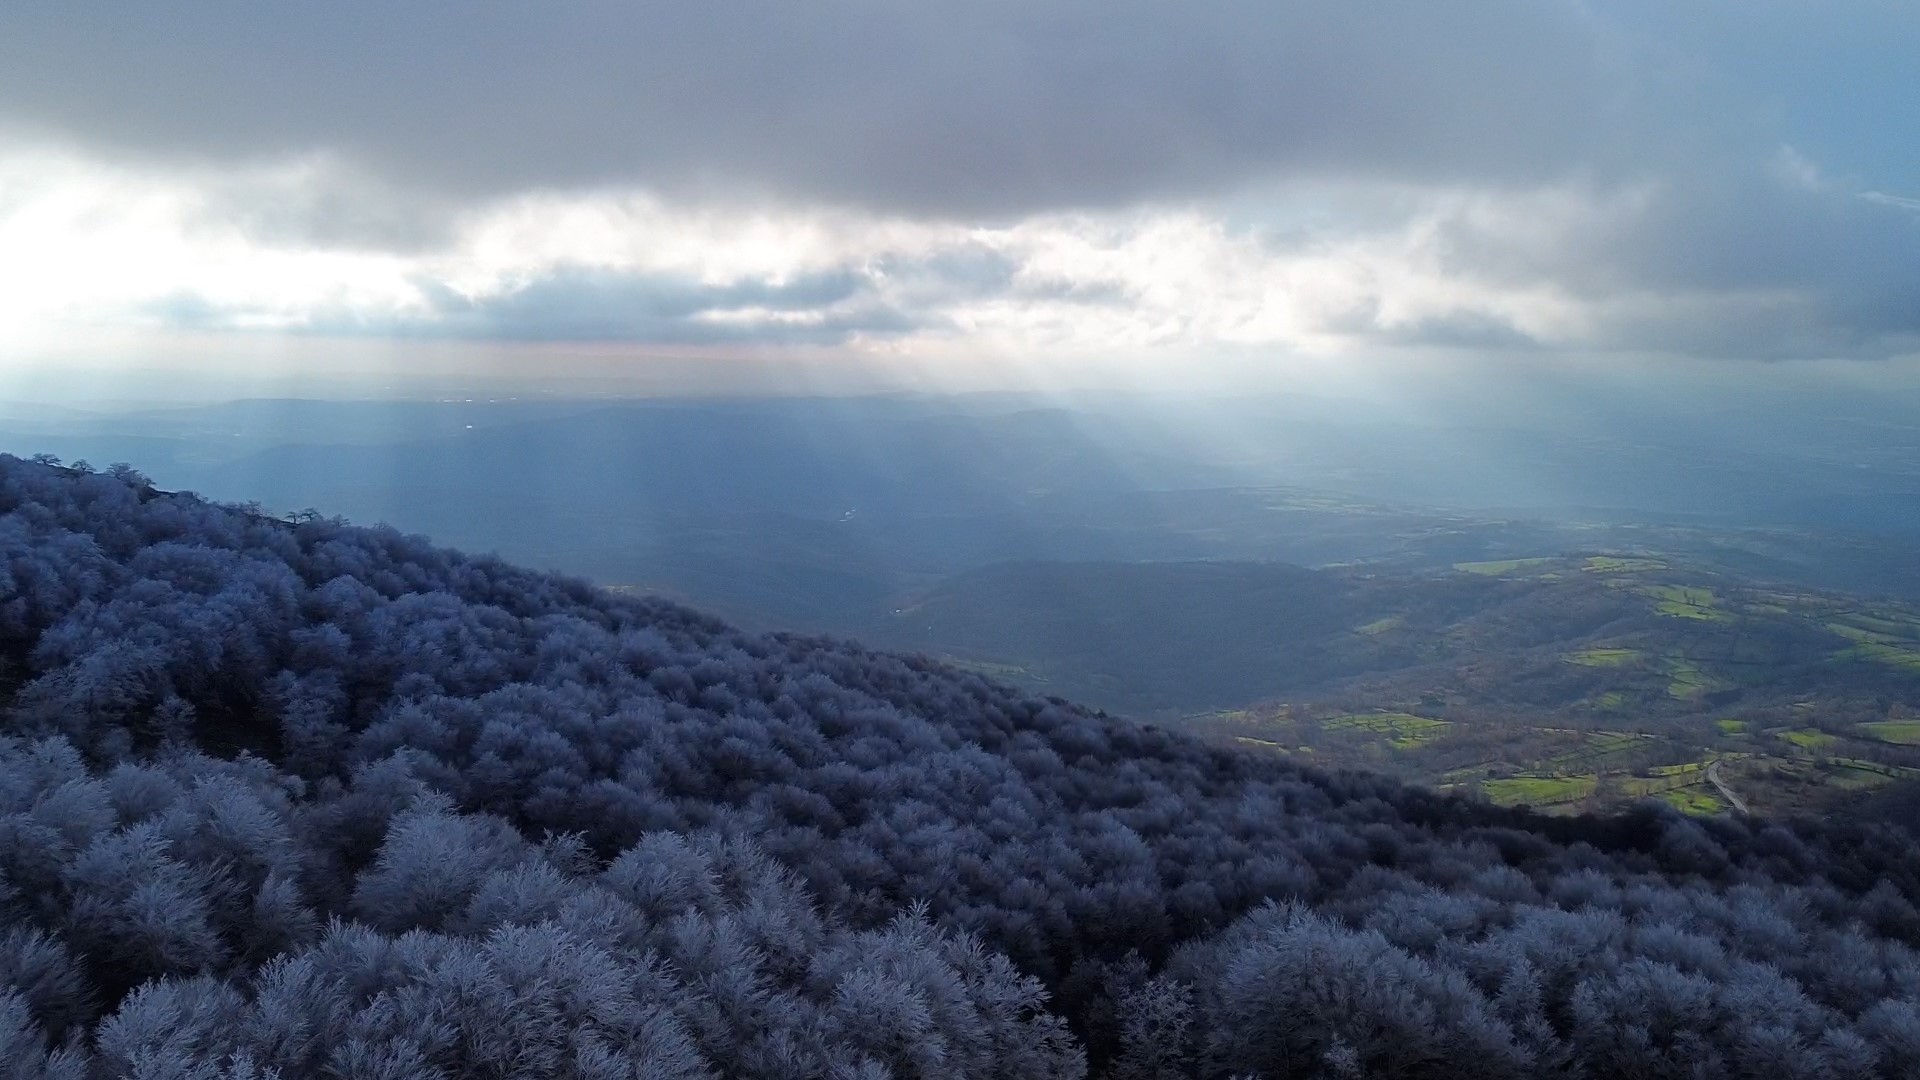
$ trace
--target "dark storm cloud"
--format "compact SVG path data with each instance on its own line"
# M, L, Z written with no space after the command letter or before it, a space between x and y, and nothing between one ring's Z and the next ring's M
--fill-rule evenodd
M1532 215L1540 227L1530 238L1515 238L1516 229L1487 229L1484 222L1465 218L1450 225L1445 241L1454 260L1482 276L1519 284L1547 274L1585 293L1631 286L1649 289L1702 288L1733 290L1793 289L1898 278L1920 282L1920 215L1844 190L1803 185L1767 174L1702 171L1648 183L1643 188L1614 194L1592 193L1587 208L1570 209L1557 221L1550 207ZM1515 226L1525 226L1525 210L1508 214Z
M1588 203L1556 223L1549 212L1510 211L1506 229L1469 216L1450 221L1436 233L1448 270L1507 289L1548 282L1593 308L1616 308L1598 320L1593 345L1749 356L1888 356L1920 349L1920 215L1883 199L1873 199L1809 178L1804 181L1765 170L1700 170Z
M1212 192L1273 174L1358 174L1423 182L1526 183L1589 161L1620 120L1623 86L1611 40L1573 2L1498 0L1459 6L1400 0L1345 4L1086 2L889 3L479 3L343 1L324 5L69 3L16 0L0 18L0 122L134 153L230 162L325 151L396 183L470 196L618 183L682 192L725 191L943 214L1008 213Z

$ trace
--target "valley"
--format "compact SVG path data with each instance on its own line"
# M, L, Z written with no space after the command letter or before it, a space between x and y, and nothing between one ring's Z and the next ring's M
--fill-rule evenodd
M1404 665L1333 681L1275 700L1188 715L1181 723L1254 749L1335 767L1377 770L1506 805L1525 804L1553 813L1601 810L1652 797L1691 813L1747 812L1783 816L1872 811L1920 778L1920 719L1913 702L1920 685L1920 612L1906 605L1745 582L1647 557L1588 556L1463 564L1451 575L1485 579L1482 606L1448 622L1418 604L1356 627L1353 634ZM1440 579L1407 590L1414 597L1454 586Z
M1430 571L1348 565L1317 570L1255 562L1007 564L961 575L927 592L869 635L891 646L916 649L1041 692L1082 700L1323 767L1366 769L1508 805L1525 804L1556 813L1601 810L1652 797L1692 813L1725 813L1738 798L1751 812L1774 815L1886 812L1920 779L1920 607L1747 579L1708 566L1643 552L1469 561Z
M616 592L662 597L714 613L743 628L835 637L931 657L1016 686L1327 767L1375 770L1495 801L1566 813L1655 797L1696 813L1726 813L1729 790L1759 814L1895 813L1910 795L1920 670L1920 567L1912 561L1911 471L1898 456L1864 470L1851 455L1898 402L1830 401L1821 425L1779 415L1809 489L1848 494L1816 505L1782 498L1777 448L1741 439L1732 413L1695 416L1690 427L1637 421L1606 437L1462 409L1428 426L1492 447L1539 475L1504 509L1462 484L1473 476L1409 452L1374 466L1361 448L1394 445L1408 434L1388 415L1328 416L1312 399L1271 399L1220 413L1262 431L1260 443L1209 442L1138 412L1063 409L1034 398L536 402L494 399L404 403L263 401L101 416L48 435L25 413L7 418L4 444L92 458L149 461L157 481L283 515L308 505L583 577ZM1698 466L1663 473L1655 459Z

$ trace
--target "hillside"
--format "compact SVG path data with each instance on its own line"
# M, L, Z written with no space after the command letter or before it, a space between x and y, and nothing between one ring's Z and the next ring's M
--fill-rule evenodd
M1101 715L940 663L819 638L744 633L693 611L315 516L289 522L154 489L133 471L94 476L0 457L0 913L0 1036L16 1074L65 1076L1116 1077L1912 1077L1920 1067L1920 848L1904 830L1691 819L1653 805L1616 818L1546 818L1349 773L1334 774Z
M1920 748L1910 704L1920 685L1920 607L1754 580L1682 559L1641 554L1519 558L1413 571L1362 566L1311 570L1274 563L1022 563L963 573L915 597L872 630L874 639L929 652L1017 683L1327 765L1387 771L1408 780L1536 806L1621 806L1643 797L1661 797L1692 813L1723 812L1731 800L1706 774L1713 761L1748 804L1778 814L1858 812L1903 805L1908 789L1920 788Z
M1500 801L1592 807L1654 795L1694 812L1723 812L1737 799L1761 812L1785 815L1873 812L1901 805L1920 784L1920 756L1911 707L1920 683L1920 610L1909 604L1758 582L1647 557L1586 556L1465 564L1455 576L1493 579L1483 589L1510 598L1462 619L1434 625L1414 606L1373 626L1384 647L1430 641L1419 661L1200 721L1203 727L1336 763L1381 768L1420 782L1475 791ZM1407 718L1382 724L1379 713Z
M1461 564L1446 582L1482 599L1465 613L1436 618L1415 582L1397 587L1407 602L1362 627L1382 656L1400 657L1333 684L1291 687L1284 701L1265 701L1188 718L1190 725L1249 745L1335 765L1369 768L1502 802L1566 809L1618 807L1649 796L1704 815L1742 807L1776 815L1881 814L1904 819L1904 808L1920 789L1920 757L1910 704L1920 684L1920 610L1908 604L1757 582L1650 557L1582 556Z

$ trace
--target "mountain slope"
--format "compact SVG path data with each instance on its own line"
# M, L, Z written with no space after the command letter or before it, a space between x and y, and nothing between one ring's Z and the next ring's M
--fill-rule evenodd
M1688 820L1653 808L1617 819L1550 821L1354 775L1330 776L1092 714L934 663L815 638L747 635L693 612L323 519L288 524L146 488L137 477L84 476L0 457L0 677L10 737L0 745L0 1031L20 1068L58 1075L994 1076L1390 1074L1434 1077L1911 1075L1920 1064L1920 879L1906 833Z

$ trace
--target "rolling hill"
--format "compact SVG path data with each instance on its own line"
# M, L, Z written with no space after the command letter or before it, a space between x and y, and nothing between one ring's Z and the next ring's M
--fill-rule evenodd
M906 603L868 635L874 640L932 652L1031 687L1329 764L1388 771L1411 780L1544 805L1617 805L1654 794L1701 813L1725 810L1729 800L1704 776L1706 763L1727 757L1726 774L1754 804L1779 813L1861 809L1920 780L1920 754L1897 738L1920 683L1920 607L1752 580L1687 562L1641 554L1520 558L1466 563L1417 573L1243 562L1009 564L958 575Z

